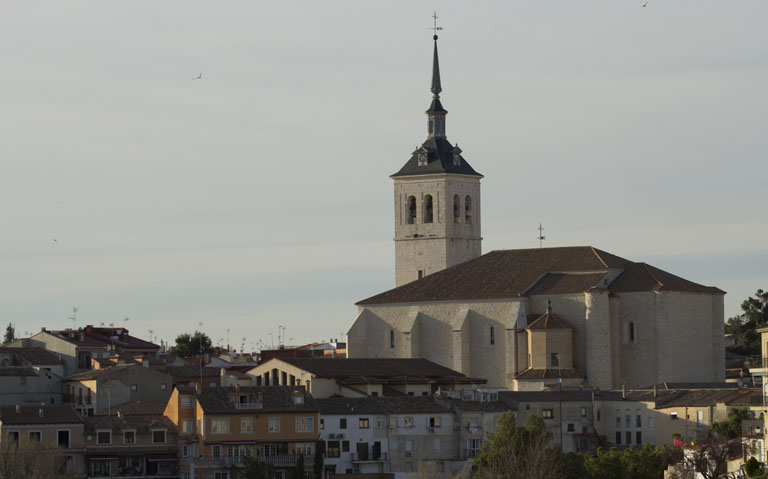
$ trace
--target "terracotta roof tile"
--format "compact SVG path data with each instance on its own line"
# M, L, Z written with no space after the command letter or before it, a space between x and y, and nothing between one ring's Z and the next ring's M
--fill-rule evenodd
M6 406L0 407L0 421L5 425L49 424L82 424L83 421L79 414L70 406L52 406L20 406L18 410L16 406ZM39 413L42 409L42 414Z

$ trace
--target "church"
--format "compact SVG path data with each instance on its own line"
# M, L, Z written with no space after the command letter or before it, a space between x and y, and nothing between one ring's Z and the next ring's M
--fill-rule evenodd
M724 382L724 291L695 283L644 263L631 261L591 246L502 250L481 254L481 175L467 161L458 145L449 143L446 134L446 111L440 101L441 86L437 42L435 35L427 138L398 172L392 175L394 186L396 288L357 302L358 314L348 332L348 357L425 358L469 376L488 379L487 386L517 390L544 390L558 384L565 387L588 386L601 388L642 387L665 382Z

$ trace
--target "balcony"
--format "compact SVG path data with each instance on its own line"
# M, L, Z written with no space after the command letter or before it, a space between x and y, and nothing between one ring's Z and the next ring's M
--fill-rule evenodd
M751 356L747 359L746 364L747 368L751 370L756 369L768 369L768 356Z
M473 459L477 457L480 453L480 449L464 449L463 452L463 458L466 459Z
M271 464L275 466L295 466L300 456L296 455L281 454L279 455L257 456L224 456L215 458L211 457L181 458L181 462L186 463L193 463L197 466L233 466L244 465L247 457L253 457L259 461ZM314 460L314 455L303 455L304 465L311 465Z
M385 452L378 454L378 456L365 454L353 453L351 455L351 462L384 462L388 460L388 454Z

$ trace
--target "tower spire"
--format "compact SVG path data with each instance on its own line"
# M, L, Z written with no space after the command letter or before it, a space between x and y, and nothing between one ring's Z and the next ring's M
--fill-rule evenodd
M433 95L431 104L429 108L426 112L428 117L428 137L433 138L445 138L445 116L447 112L442 106L440 101L441 85L439 66L437 43L438 38L437 31L443 29L437 25L437 18L436 11L433 15L433 27L429 27L434 31L433 39L434 43L432 77L430 89Z
M438 35L433 35L434 43L433 66L432 76L431 91L433 94L433 98L437 99L442 90L441 85L440 76L438 54L437 43Z

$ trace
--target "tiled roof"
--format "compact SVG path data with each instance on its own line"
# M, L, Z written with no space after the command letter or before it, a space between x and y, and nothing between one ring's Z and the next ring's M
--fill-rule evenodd
M250 412L292 412L303 411L312 412L318 410L314 399L306 393L304 387L280 386L251 386L238 388L232 387L218 387L205 389L197 395L199 402L205 413L221 414L226 413L244 414ZM236 409L231 395L251 393L255 401L261 395L261 408L255 409ZM298 404L294 399L295 394L301 395L304 400Z
M499 391L500 398L514 401L518 403L523 402L578 402L591 401L592 397L592 392L587 390L577 391L566 390L564 391Z
M401 413L437 413L450 411L447 404L438 402L434 397L407 396L405 397L376 397L356 398L338 397L315 399L322 415L370 414Z
M354 377L360 378L383 379L393 379L399 377L441 379L456 378L454 379L466 378L463 374L423 358L279 358L279 360L311 373L318 377L342 379Z
M53 365L64 364L64 361L57 355L45 349L37 347L0 347L0 352L8 353L12 353L22 358L31 365Z
M362 306L366 305L457 300L509 299L533 295L571 293L590 291L599 273L604 274L611 270L623 271L613 282L603 289L610 292L674 291L716 294L725 294L720 289L691 282L646 264L633 262L589 246L508 250L493 251L477 258L426 276L420 279L358 302ZM573 275L579 277L567 278L568 273L592 273Z
M723 403L736 406L749 406L751 395L757 391L759 394L759 389L749 388L740 388L738 389L711 389L689 390L681 390L665 396L657 398L656 403L656 409L662 409L676 407L692 407L713 406L718 403Z
M83 417L86 431L94 431L100 429L109 429L115 432L134 429L141 434L149 434L153 428L165 428L169 431L176 431L174 423L169 418L162 415L151 415L137 416L133 415L120 417L116 416L100 415Z
M15 376L37 376L36 371L32 367L14 366L10 366L6 367L0 367L0 377Z
M460 154L462 150L457 150L447 139L431 137L426 140L419 149L413 152L411 157L399 171L391 176L392 178L406 176L434 174L455 174L481 177L482 175L473 169L465 159L461 156L461 160L458 165L453 161L453 153L455 152ZM419 165L418 154L421 149L426 150L427 156L427 165Z
M200 368L195 366L167 366L165 372L176 378L199 378L201 374ZM221 368L215 367L202 367L202 377L219 377L221 373Z
M0 407L0 421L5 425L58 424L82 424L83 421L79 414L70 406L19 406L19 413L16 406L4 406Z
M100 415L115 416L119 413L123 416L141 416L162 415L166 406L166 402L150 401L136 401L123 404L97 414Z
M96 327L89 325L84 328L76 329L69 329L57 331L51 330L45 332L71 343L83 347L108 347L114 345L119 348L127 349L150 350L159 350L160 346L154 344L132 336L128 334L128 330L124 328L106 327ZM83 340L79 340L82 333Z
M549 310L542 315L537 317L529 318L528 329L573 329L568 323L560 318Z
M137 367L143 367L136 364L117 364L107 368L105 368L90 370L67 377L65 380L89 380L98 378L107 375L111 375L122 371L128 368Z
M559 378L570 379L582 379L586 377L578 369L534 369L530 368L518 373L514 378L520 380L545 379L555 379Z

